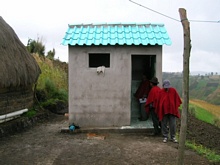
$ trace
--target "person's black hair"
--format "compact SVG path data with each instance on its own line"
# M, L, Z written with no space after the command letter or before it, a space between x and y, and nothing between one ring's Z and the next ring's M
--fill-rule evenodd
M156 83L150 82L155 86L159 84Z

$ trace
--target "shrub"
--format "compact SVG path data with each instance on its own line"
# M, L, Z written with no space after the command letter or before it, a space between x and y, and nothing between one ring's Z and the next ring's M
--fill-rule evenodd
M37 55L34 55L34 56L40 67L42 72L38 80L37 84L36 95L41 107L42 107L53 112L57 112L58 110L62 110L66 108L68 105L68 79L67 74L64 69L61 68L53 65L53 61L46 58L42 58Z
M45 81L52 81L54 84L56 88L63 89L67 91L68 89L68 77L66 72L62 69L53 65L53 61L50 60L46 58L42 58L35 54L34 57L39 65L42 72L39 78L38 79L37 85L37 89L44 89L46 84L51 83Z
M28 117L32 117L36 115L36 113L37 113L35 109L30 109L30 110L24 113L23 116Z
M56 87L54 82L48 78L45 81L45 90L47 97L47 99L51 98L65 101L68 101L68 95L67 91L63 89L59 89Z
M30 39L28 40L27 49L30 53L37 53L41 56L44 56L45 52L45 44L44 46L42 42L38 37L37 41Z
M56 113L58 110L66 107L68 103L68 94L66 90L62 89L58 89L54 83L53 81L48 78L45 81L45 88L42 90L38 90L40 91L36 93L40 93L37 95L42 97L38 100L41 100L41 106L44 108ZM58 107L60 108L57 108Z
M48 98L49 96L49 98L54 96L57 90L55 84L50 78L46 78L45 81L45 91L47 95Z
M54 98L50 99L45 102L44 102L41 104L43 108L44 107L46 109L50 110L51 112L59 114L60 112L61 114L63 110L67 108L67 103L65 101L57 99L52 99Z

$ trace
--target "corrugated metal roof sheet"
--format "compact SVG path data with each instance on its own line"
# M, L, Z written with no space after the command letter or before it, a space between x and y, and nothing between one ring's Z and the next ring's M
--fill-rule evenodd
M62 42L63 45L73 45L71 46L80 45L80 46L85 45L89 46L92 45L157 45L171 45L171 41L165 28L164 24L160 24L142 23L138 24L130 23L123 24L119 23L115 23L113 24L81 24L69 25L69 26L63 39Z

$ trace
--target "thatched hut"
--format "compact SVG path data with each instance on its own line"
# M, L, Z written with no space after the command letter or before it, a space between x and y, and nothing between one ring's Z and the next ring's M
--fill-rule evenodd
M2 115L17 111L26 108L30 108L33 104L33 86L36 82L41 72L41 71L37 63L31 54L27 50L23 43L19 39L14 31L4 20L0 15L0 115Z

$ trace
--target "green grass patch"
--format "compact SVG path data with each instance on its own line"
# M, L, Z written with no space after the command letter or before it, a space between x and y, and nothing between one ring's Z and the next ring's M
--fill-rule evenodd
M190 112L194 114L196 118L207 123L214 124L215 116L211 113L207 111L207 110L192 104L189 104L189 106Z
M186 145L187 147L192 149L198 153L199 154L206 157L210 162L219 163L220 163L220 155L217 154L213 151L209 149L204 147L205 146L195 144L195 143L190 141L186 141Z
M29 110L22 115L25 117L32 117L36 115L37 113L35 109L31 109Z

